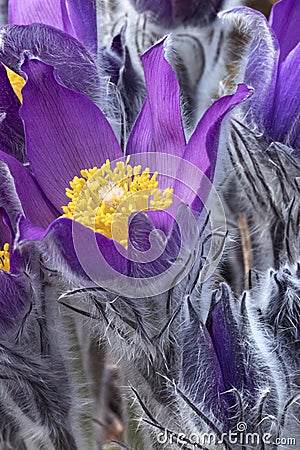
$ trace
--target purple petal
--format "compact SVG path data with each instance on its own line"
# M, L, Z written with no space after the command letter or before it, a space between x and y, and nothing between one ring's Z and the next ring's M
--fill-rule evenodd
M189 272L194 263L193 254L198 236L198 230L197 225L190 211L183 205L181 205L172 224L172 229L167 237L159 228L154 228L158 224L152 222L147 214L140 212L133 214L130 218L129 227L128 258L128 271L127 286L124 282L121 290L125 286L128 293L132 292L130 296L139 298L150 297L166 292L179 283ZM156 211L156 220L161 211ZM120 284L118 288L120 291Z
M149 238L152 231L154 231L154 226L152 222L145 213L138 212L131 215L129 219L129 245L133 251L134 249L141 252L147 252L151 247L151 243Z
M237 105L252 95L252 91L244 84L239 85L235 94L225 96L214 102L212 106L207 110L197 126L186 147L183 157L183 161L179 168L174 189L175 194L187 204L199 213L202 209L206 201L211 188L211 182L213 179L220 141L221 128L224 120L231 110Z
M127 154L146 152L163 152L181 157L183 153L185 144L185 140L181 118L179 95L180 95L179 85L175 74L172 68L165 58L163 43L159 43L146 52L142 58L144 69L146 82L147 96L142 109L136 121L128 141L127 148Z
M61 5L61 0L47 0L46 2L39 0L9 0L9 23L19 25L27 25L33 23L40 23L48 25L64 30L63 23Z
M37 184L35 180L26 168L21 163L11 156L1 151L0 152L0 160L6 163L13 178L16 190L26 217L35 224L46 228L50 222L56 217L57 213L51 204L47 200ZM3 184L5 180L1 180L1 184ZM4 209L5 205L3 205Z
M299 27L300 15L300 2L297 0L281 0L273 6L269 21L271 26L275 33L279 43L280 49L280 62L284 60L291 51L300 41L300 31Z
M18 241L22 242L23 241L38 241L43 239L46 233L45 229L36 225L32 223L23 216L20 216L18 224Z
M66 0L62 2L62 6L64 26L64 30L75 37L84 44L86 48L95 54L97 53L97 35L96 12L96 4L95 0Z
M173 225L174 219L173 215L168 211L170 210L156 210L152 211L147 211L147 215L151 220L155 227L163 232L165 236L168 236L171 230Z
M41 241L47 255L47 259L53 267L61 269L67 277L79 279L83 281L88 281L101 285L115 276L126 273L127 269L127 259L122 256L120 249L120 245L111 239L99 234L75 221L64 218L60 218L56 220L45 230L33 226L30 222L22 217L19 222L19 244L25 241L36 240Z
M276 89L276 95L274 96L273 119L271 127L269 127L268 131L273 139L280 141L295 148L300 149L300 86L299 82L300 72L300 67L299 63L300 59L300 44L298 44L288 55L284 61L280 64Z
M234 107L250 97L252 95L253 91L244 84L239 84L235 93L234 94L225 96L215 101L211 107L207 110L198 124L186 147L183 158L193 164L211 180L213 179L220 140L220 134L223 121L227 115Z
M155 228L151 220L146 213L138 212L130 216L129 225L128 256L129 260L129 273L131 277L148 279L165 271L170 267L170 263L165 256L166 240Z
M19 115L20 102L14 92L8 79L6 71L2 64L0 64L0 149L15 157L21 161L24 161L25 157L24 156L25 152L24 145L24 134L23 125Z
M80 176L80 170L102 165L108 158L112 160L122 157L122 152L115 136L108 122L100 110L86 97L62 86L54 79L53 68L39 61L27 59L22 68L29 78L23 90L23 103L20 113L24 123L27 145L27 156L34 174L40 186L50 200L59 210L66 202L65 190L75 175Z
M226 419L227 411L224 396L219 394L225 393L225 388L221 368L212 342L209 334L204 325L200 322L199 318L191 305L189 308L190 320L185 328L184 326L182 356L182 383L186 391L197 406L201 405L201 410L203 410L203 404L208 408L213 410L215 415L222 420Z
M198 0L194 1L178 0L131 0L131 3L134 5L138 12L146 12L150 13L150 19L165 27L173 27L187 23L196 25L208 23L215 18L217 11L221 8L223 1L221 0Z
M215 351L221 368L225 389L235 388L240 391L246 387L246 376L244 358L240 341L240 334L234 317L230 308L230 298L231 294L228 287L223 283L220 290L220 297L218 301L211 311L210 323L208 324L208 328Z
M170 289L176 279L182 279L189 268L193 263L191 256L195 249L198 238L198 228L195 220L192 214L185 205L181 205L172 223L172 227L168 237L158 228L154 229L154 223L151 222L150 216L160 224L159 216L162 211L157 211L149 216L140 212L133 215L129 225L129 239L128 253L130 260L130 276L147 279L148 285L151 281L151 277L155 281L161 283L162 293ZM161 274L165 276L160 278Z
M85 0L84 2L77 0L48 0L45 2L42 0L9 0L9 23L19 25L27 25L35 23L39 23L55 27L73 36L86 46L90 50L96 53L97 48L96 12L95 0Z
M254 92L245 118L251 126L253 122L262 130L268 128L266 125L272 112L272 99L275 92L279 53L278 43L276 38L264 16L260 13L248 8L240 7L227 12L223 14L224 18L238 24L242 29L249 41L247 52L245 56L246 66L243 73L239 78L248 85L254 88Z
M99 74L93 58L83 45L71 36L59 30L46 25L35 24L26 26L6 26L1 28L0 36L2 43L0 50L0 58L3 63L16 72L20 73L20 66L24 60L24 51L30 54L55 68L55 72L59 79L66 87L85 94L95 102L99 102L100 83Z
M18 226L18 244L22 246L26 245L26 241L35 240L40 241L40 247L47 257L48 265L61 273L66 279L90 285L99 286L106 290L122 295L139 298L156 295L167 291L187 275L194 261L191 255L195 247L195 231L190 225L186 211L182 210L168 239L164 240L155 229L152 236L153 226L147 216L141 213L135 214L130 223L130 239L128 251L118 243L70 219L60 218L54 221L46 231L33 225L21 216Z

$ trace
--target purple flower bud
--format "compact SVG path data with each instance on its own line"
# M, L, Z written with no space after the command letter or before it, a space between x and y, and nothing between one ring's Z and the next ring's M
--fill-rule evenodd
M221 9L223 2L222 0L209 0L211 1L195 0L188 1L180 0L131 0L131 2L137 10L139 12L148 13L151 20L162 26L170 28L185 24L199 25L206 24L213 20L220 9Z

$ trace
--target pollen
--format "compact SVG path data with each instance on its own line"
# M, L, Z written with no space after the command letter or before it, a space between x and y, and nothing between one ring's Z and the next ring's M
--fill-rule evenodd
M25 79L10 69L6 66L4 66L6 70L8 78L13 89L15 93L19 99L22 104L22 95L21 91L25 84Z
M64 217L75 220L97 232L102 234L119 242L126 248L128 241L128 220L130 215L135 212L140 211L165 210L172 204L172 188L167 188L163 191L159 188L157 178L158 172L151 173L149 168L142 170L141 166L130 166L128 157L126 162L117 162L113 168L109 159L100 168L96 167L80 171L81 177L75 176L70 183L70 188L66 188L66 194L70 201L67 206L63 206Z
M10 261L9 244L7 243L5 243L3 247L3 250L0 250L0 270L5 270L3 271L9 272L10 270Z

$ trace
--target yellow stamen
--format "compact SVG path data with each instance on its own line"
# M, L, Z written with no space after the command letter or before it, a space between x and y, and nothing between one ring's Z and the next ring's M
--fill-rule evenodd
M15 93L19 99L22 104L22 95L21 91L25 84L25 81L23 77L14 72L6 66L4 66L6 70L8 78L13 89Z
M143 172L141 166L132 166L128 164L129 159L125 162L117 162L113 169L109 160L99 168L95 167L91 169L81 170L81 177L75 177L70 183L70 188L66 188L66 194L71 200L68 205L62 207L64 213L63 217L71 218L100 233L119 242L127 248L128 232L128 219L131 213L138 211L163 210L171 206L173 189L168 188L163 191L158 189L157 172L151 175L148 167Z
M10 270L10 261L9 244L7 243L5 243L3 249L4 250L0 250L0 270L5 270L3 271L9 272Z

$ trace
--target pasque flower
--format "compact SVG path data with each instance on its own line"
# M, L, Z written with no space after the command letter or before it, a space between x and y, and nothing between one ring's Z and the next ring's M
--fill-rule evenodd
M273 267L277 269L287 262L295 263L299 256L299 229L293 225L299 209L299 190L297 180L299 176L299 105L298 84L299 36L295 24L299 18L300 11L298 2L283 0L274 4L269 23L263 15L248 8L236 8L223 14L224 18L230 20L245 37L245 44L241 53L240 70L234 81L243 81L254 88L254 93L244 111L244 115L233 123L231 131L231 142L229 146L230 159L226 174L229 197L224 189L224 200L231 209L231 204L237 205L236 214L245 213L247 222L262 232L266 239L261 239L261 233L252 233L251 238L253 250L253 259L250 265L256 269L263 270ZM241 200L240 188L245 198ZM234 269L235 279L239 278ZM261 250L265 242L265 251ZM234 192L239 192L237 198Z
M97 37L96 14L96 4L95 0L80 1L76 0L51 0L46 3L39 1L31 1L9 0L9 24L26 25L33 23L39 23L51 26L63 31L74 37L93 53L97 53Z
M246 85L239 85L234 94L220 98L206 111L187 143L182 123L177 79L164 54L164 43L155 44L142 58L146 84L147 96L128 139L120 144L107 119L97 105L97 89L90 77L97 68L91 55L70 35L79 36L72 12L81 2L59 2L62 14L58 25L63 31L42 25L18 26L3 29L2 57L6 65L18 71L27 80L22 92L22 106L16 101L10 111L12 120L23 118L27 150L20 156L11 148L0 151L1 180L9 180L9 185L1 185L0 208L4 210L3 243L13 241L10 272L0 271L1 278L10 282L8 289L17 306L4 307L5 282L0 290L0 325L4 335L9 328L12 337L19 328L10 318L18 310L22 320L32 299L27 280L23 283L24 269L35 263L35 250L47 267L41 274L56 269L64 282L54 293L54 299L74 280L79 287L61 296L60 300L94 320L102 320L102 336L108 336L120 361L123 379L139 389L137 396L150 424L158 428L170 426L174 432L210 431L220 438L223 432L234 431L239 421L245 420L250 432L262 434L276 428L273 436L280 436L280 428L293 426L292 415L288 417L293 400L298 359L293 357L295 346L289 344L299 336L294 327L298 312L299 269L295 266L257 276L258 286L243 295L218 280L221 274L230 279L228 265L236 249L229 249L216 279L203 284L202 269L208 257L205 246L213 236L205 226L200 227L203 205L207 199L215 171L217 157L229 143L223 139L223 127L231 110L253 94ZM261 24L267 38L260 50L275 48L271 56L273 71L263 66L267 75L263 84L251 51L243 78L261 92L246 102L241 117L247 121L239 125L263 131L267 142L278 137L288 144L297 142L278 132L276 97L270 108L263 93L280 95L280 75L289 56L284 56L283 43L279 52L274 36L262 18L244 9L231 13L241 18L245 12ZM59 397L64 376L55 391L51 374L47 375L47 370L56 354L54 345L45 365L38 355L34 375L27 369L34 365L28 354L19 361L20 346L13 356L10 346L1 353L14 364L14 376L18 377L22 371L30 382L23 385L30 401L36 392L47 400ZM68 399L63 397L57 407L60 415L54 415L49 422L57 425L50 438L56 448L75 448L75 444L61 425L62 414L70 412ZM155 18L173 25L189 16L197 2L187 5L174 2L175 14L164 11L165 1ZM254 195L263 183L266 168L248 152L247 159ZM230 197L237 183L229 190L229 211L239 214L244 192L239 189ZM67 46L68 62L64 63L53 57L52 44ZM37 311L47 323L51 299L42 296L44 308ZM8 269L7 244L2 253L2 269ZM42 403L44 411L56 411L56 402ZM43 391L37 381L39 374L51 392ZM49 11L45 8L42 19L54 25ZM272 21L281 43L280 27L274 14ZM45 321L40 330L47 338L51 331ZM155 7L156 3L139 2L143 10ZM244 153L240 146L240 141L232 139L237 152ZM66 65L70 63L76 72L70 75ZM43 416L39 409L38 419L44 427ZM238 178L231 167L230 180ZM7 91L11 88L3 71ZM252 176L252 164L259 176ZM145 448L149 448L150 439L145 439ZM234 135L236 121L229 130ZM117 48L120 43L117 38L113 43ZM170 269L169 278L162 277ZM224 448L231 448L225 439ZM31 389L32 379L37 390Z
M66 257L66 261L75 260L79 271L83 271L74 248L74 218L80 241L87 246L95 232L97 246L109 264L120 273L126 272L126 257L118 252L109 224L123 214L115 213L119 202L124 209L127 194L135 194L134 205L128 204L125 220L115 228L126 228L115 240L126 246L128 237L127 221L131 212L150 209L150 221L143 216L129 225L129 235L142 229L144 246L149 245L149 235L154 224L167 234L170 230L169 245L174 247L176 229L163 211L154 211L167 208L172 201L172 192L191 208L199 213L203 206L197 199L201 178L194 180L196 191L193 195L173 179L165 180L160 175L160 155L166 154L165 164L173 165L176 158L175 174L181 170L180 158L194 166L212 181L216 161L222 120L231 109L252 93L243 85L238 87L236 94L219 99L205 114L188 143L186 144L181 121L179 102L179 89L175 74L163 56L163 44L159 43L143 56L147 90L147 96L127 143L125 158L111 127L102 113L89 99L81 94L66 88L58 82L51 67L35 59L27 58L21 69L28 79L23 91L23 103L20 113L24 123L27 146L26 150L31 172L12 157L1 151L1 158L8 166L15 180L16 187L28 221L35 225L44 228L64 212L65 216L54 221L47 230L46 235L53 235L53 240L60 243L60 250ZM45 235L42 229L31 228L26 221L20 220L19 240L40 238ZM147 157L154 152L157 167L150 167L150 174L147 173ZM97 268L91 251L89 267ZM107 160L119 160L114 169ZM72 199L69 204L65 192L71 182L71 188L66 193ZM138 162L131 169L129 157ZM139 190L142 196L147 193L140 206ZM144 162L141 168L137 167L144 154ZM203 194L204 201L209 192Z
M26 57L21 69L27 80L22 92L23 100L20 112L24 125L26 140L26 158L30 164L25 166L11 155L1 151L0 158L7 166L23 210L14 210L10 216L12 224L19 216L15 244L22 257L31 250L32 240L39 240L48 264L62 271L68 281L79 277L81 282L91 278L99 282L112 277L111 271L106 270L105 262L116 272L125 276L147 278L160 274L173 264L180 250L180 231L163 211L156 210L176 206L176 196L190 207L198 217L204 205L198 199L203 173L211 180L213 179L223 120L233 107L252 94L245 85L238 86L236 94L219 99L205 114L188 143L185 140L179 105L179 88L175 74L164 57L163 43L159 43L143 56L143 60L147 89L147 97L127 143L125 156L106 118L97 106L87 96L63 86L54 68L35 58ZM196 168L196 177L192 182L195 192L170 177L163 178L169 164L173 175L186 170L183 161ZM163 253L153 261L134 260L135 252L146 253L151 244L160 251L162 239L159 233L152 239L155 226L169 237L164 242ZM117 206L125 207L128 193L136 195L135 207L118 215ZM121 215L121 222L115 221L118 227L116 236L110 229L110 223ZM95 253L95 240L97 249L104 256L103 264L99 263L99 255ZM153 293L153 289L142 286L144 294ZM186 210L182 211L178 208L178 215L190 217ZM190 183L190 173L185 173L184 181ZM186 235L197 229L186 226ZM200 196L204 202L208 194L207 189ZM166 290L170 285L163 284L158 290ZM150 209L148 216L138 211ZM96 195L96 208L91 204ZM122 284L116 288L126 291ZM64 437L53 436L58 441ZM193 253L192 247L185 250Z
M266 119L266 129L271 138L289 145L295 148L299 149L300 145L299 136L299 109L298 82L299 76L300 36L297 30L297 26L300 16L300 7L299 2L292 0L283 0L273 6L270 19L270 25L276 37L275 48L274 74L269 89L271 100Z
M24 59L24 51L53 66L59 79L64 85L89 96L94 102L99 104L102 91L107 89L107 82L103 75L104 71L103 64L96 65L97 43L96 14L94 1L80 2L63 2L53 1L46 4L37 2L20 2L12 0L9 4L9 17L10 25L1 28L0 34L1 62L5 65L6 71L1 64L0 70L1 90L0 104L1 118L1 148L21 161L25 160L25 151L24 134L22 122L19 116L20 101L22 101L21 90L24 82L20 67ZM105 108L103 102L101 106Z
M262 133L268 142L277 141L298 149L300 144L299 139L299 98L298 91L300 40L297 26L300 16L300 4L295 0L281 0L273 6L270 17L269 22L259 13L246 8L239 8L225 13L224 17L227 17L241 24L243 32L249 34L250 42L247 48L241 74L238 78L254 88L255 92L251 100L249 109L246 118L248 124L258 132Z

